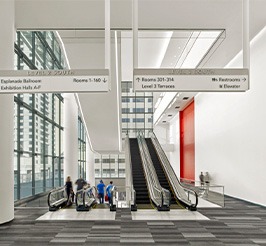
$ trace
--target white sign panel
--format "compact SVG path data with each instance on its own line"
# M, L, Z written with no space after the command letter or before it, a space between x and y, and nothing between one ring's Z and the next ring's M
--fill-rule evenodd
M223 92L229 92L245 91L249 89L249 73L248 69L134 69L134 91L151 91L149 92L161 91L167 92L168 91L199 91L206 92L210 91Z
M59 93L68 92L72 93L81 92L107 92L109 87L108 88L109 78L109 69L104 69L96 70L98 69L91 70L32 70L4 71L0 71L0 93L43 93L47 92L54 93Z

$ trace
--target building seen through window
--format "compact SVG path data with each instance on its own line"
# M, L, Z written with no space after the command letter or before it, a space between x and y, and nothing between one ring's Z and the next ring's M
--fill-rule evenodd
M63 151L62 147L63 131L63 97L59 94L44 93L40 94L16 94L14 98L14 136L15 140L14 151L14 179L15 183L14 190L14 199L16 200L36 194L41 193L63 184ZM15 69L19 70L46 69L44 70L65 69L64 59L61 53L61 49L53 32L22 31L16 33L15 52Z

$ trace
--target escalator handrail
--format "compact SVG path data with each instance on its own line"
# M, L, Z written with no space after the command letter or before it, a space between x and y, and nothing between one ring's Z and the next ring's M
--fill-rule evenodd
M48 195L47 201L49 208L52 208L56 206L53 204L52 205L50 199L53 193L56 193L63 192L63 198L62 198L57 201L60 201L62 199L64 200L64 203L67 199L65 190L65 186L61 186L63 187L59 187L51 190Z
M169 207L170 203L170 192L167 190L161 187L160 183L150 156L148 148L144 137L142 132L140 131L138 135L138 139L139 147L143 164L144 171L146 175L146 178L150 195L152 200L156 205L158 207L166 206Z
M96 203L96 199L93 193L92 194L91 196L88 195L88 191L91 190L95 189L94 190L96 191L96 187L94 186L92 187L90 187L83 190L83 206L86 207L91 207L92 205L92 204ZM90 199L85 199L88 198Z
M133 206L136 206L136 194L133 183L132 165L131 159L130 146L129 140L129 136L127 134L125 141L125 148L126 154L125 152L126 160L126 166L128 177L126 177L128 184L131 188L131 201L129 201L133 203Z
M190 207L192 208L196 208L198 203L198 197L197 192L193 190L183 186L180 182L175 173L168 159L159 142L156 136L152 131L151 133L151 139L160 159L160 160L163 165L164 169L167 173L167 175L169 178L171 184L178 199L179 199ZM185 191L185 190L190 194L191 192L195 198L195 203L193 203L189 200L188 196Z

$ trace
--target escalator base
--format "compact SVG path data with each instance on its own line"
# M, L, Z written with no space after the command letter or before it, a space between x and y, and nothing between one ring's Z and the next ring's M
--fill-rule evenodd
M170 211L170 207L166 206L161 206L163 207L157 207L157 210L160 211Z
M90 207L86 207L82 205L83 206L78 206L76 207L76 211L81 211L79 212L84 211L89 211L90 209Z

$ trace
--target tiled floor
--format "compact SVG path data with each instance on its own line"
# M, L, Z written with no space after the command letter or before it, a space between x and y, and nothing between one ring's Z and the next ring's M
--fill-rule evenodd
M227 197L225 203L225 208L199 208L197 212L203 216L207 217L207 220L192 220L176 219L170 216L169 220L162 220L159 216L157 220L133 220L131 212L127 209L118 209L115 213L115 220L110 219L106 220L81 220L77 221L69 220L60 221L54 220L36 220L47 213L48 209L40 205L40 208L36 207L15 208L15 219L11 222L0 226L0 246L7 245L35 245L39 246L46 245L131 245L226 245L238 246L259 245L266 245L266 208L231 198ZM84 216L84 212L80 212Z

